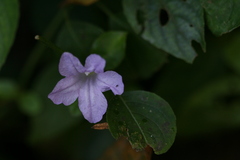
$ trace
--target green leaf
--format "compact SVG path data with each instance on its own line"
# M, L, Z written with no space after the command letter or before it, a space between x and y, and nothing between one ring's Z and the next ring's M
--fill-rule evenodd
M76 55L81 59L85 59L90 53L92 44L94 41L103 31L100 27L99 29L98 27L88 23L76 21L66 21L65 25L62 28L56 40L56 45L60 47L62 49L66 51L68 51Z
M35 116L41 112L42 111L42 107L41 100L38 94L34 92L30 92L23 94L19 99L19 106L21 111L26 114L30 116Z
M203 1L202 5L205 10L206 14L207 24L210 30L216 35L221 35L223 34L231 31L237 27L240 26L240 10L239 12L240 5L240 1L238 0L210 0L212 1L207 0L203 0Z
M3 64L4 63L11 46L12 46L14 40L15 34L17 27L19 15L19 11L18 2L17 0L1 0L0 3L0 69Z
M200 44L205 51L204 28L203 10L200 4L200 0L189 0L185 1L179 0L150 0L123 0L124 13L128 21L136 33L140 34L142 38L148 41L152 44L158 48L162 49L167 52L176 57L183 59L188 62L192 62L196 55L194 50L191 45L191 42L194 40Z
M16 98L19 93L19 87L13 80L9 79L0 79L0 99L3 100L11 100Z
M117 67L121 62L123 59L125 54L126 42L127 33L126 32L114 31L111 31L103 33L94 41L92 48L92 53L96 53L102 56L106 61L106 69L113 69Z
M128 138L131 144L134 149L141 150L148 145L153 148L156 154L164 153L170 148L174 141L176 133L176 119L174 114L171 108L168 103L161 98L155 94L149 92L141 91L133 91L131 92L126 92L121 96L116 96L113 100L109 102L109 105L107 113L107 119L109 126L109 128L114 138L118 138L123 136Z

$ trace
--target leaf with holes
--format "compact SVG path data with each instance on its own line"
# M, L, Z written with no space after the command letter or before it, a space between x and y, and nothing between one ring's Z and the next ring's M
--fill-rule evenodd
M140 34L142 38L148 41L156 47L162 49L167 52L174 56L182 59L188 62L192 62L196 56L196 53L190 43L194 40L200 44L205 51L204 28L203 10L200 4L200 0L160 0L150 0L152 1L144 0L123 0L124 13L128 21L136 33Z
M18 1L16 0L1 0L0 3L0 69L3 64L12 44L14 40L15 34L17 27L19 15Z
M112 100L109 103L107 114L107 121L109 125L109 128L114 138L127 137L133 148L137 150L142 150L148 145L153 148L156 154L161 154L166 152L170 148L174 141L176 133L176 121L175 116L171 108L167 102L155 94L153 93L142 91L134 91L130 92L126 92L121 96L117 96Z
M207 24L211 31L216 35L221 35L223 34L231 31L237 27L240 26L240 9L239 11L240 5L240 1L238 0L210 0L212 1L207 0L203 0L203 7L205 10L206 14Z

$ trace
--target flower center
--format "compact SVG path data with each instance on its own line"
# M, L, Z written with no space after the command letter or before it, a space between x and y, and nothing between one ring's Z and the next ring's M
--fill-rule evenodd
M85 72L85 75L88 76L95 74L95 72Z

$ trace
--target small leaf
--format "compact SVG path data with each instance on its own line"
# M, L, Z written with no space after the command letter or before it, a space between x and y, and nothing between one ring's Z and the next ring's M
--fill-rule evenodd
M16 98L19 93L19 88L17 84L13 81L9 79L0 79L0 99L3 100L11 100Z
M203 4L202 2L203 7L205 10L206 14L207 24L209 28L214 34L219 36L223 34L231 31L239 26L240 26L240 10L239 12L240 5L240 1L238 0L210 0L212 1L207 0L203 0Z
M42 107L41 100L38 94L34 92L29 92L24 94L20 97L19 102L19 106L21 111L26 114L30 116L35 116L41 112L42 111Z
M204 28L203 10L200 4L200 0L189 0L185 1L179 0L152 0L151 3L147 0L123 0L124 13L128 21L136 33L140 34L142 38L148 41L152 44L158 48L162 49L167 52L176 57L183 59L188 62L192 62L196 55L194 50L191 45L191 42L194 40L201 44L202 47L205 51Z
M120 64L124 57L125 53L126 43L126 39L127 35L126 32L122 32L110 31L111 32L106 32L100 35L94 42L92 48L92 53L96 53L100 55L107 61L106 65L106 69L113 69L117 67Z
M85 59L90 53L91 48L92 44L97 37L103 32L101 28L98 28L98 27L88 23L75 21L66 21L65 25L62 28L56 40L56 45L61 47L62 50L68 51L76 55L81 59Z
M17 0L1 0L0 3L0 69L3 64L4 63L11 46L12 46L14 40L15 34L17 27L19 15L19 11L18 2Z
M109 105L107 113L107 121L109 125L109 128L114 138L127 137L133 148L137 150L142 150L148 145L153 148L156 154L161 154L166 152L170 148L174 141L176 133L176 121L175 116L171 108L168 103L161 98L155 94L149 92L141 91L134 91L130 92L126 92L121 96L116 96L113 100L109 102Z

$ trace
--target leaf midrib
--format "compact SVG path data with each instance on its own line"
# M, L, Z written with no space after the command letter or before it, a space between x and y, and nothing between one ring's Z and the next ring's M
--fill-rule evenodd
M135 118L127 104L125 103L124 99L120 96L119 96L124 105L127 109L130 114L137 125L144 138L146 144L147 144L147 140L143 131L139 124L137 122L136 118Z

